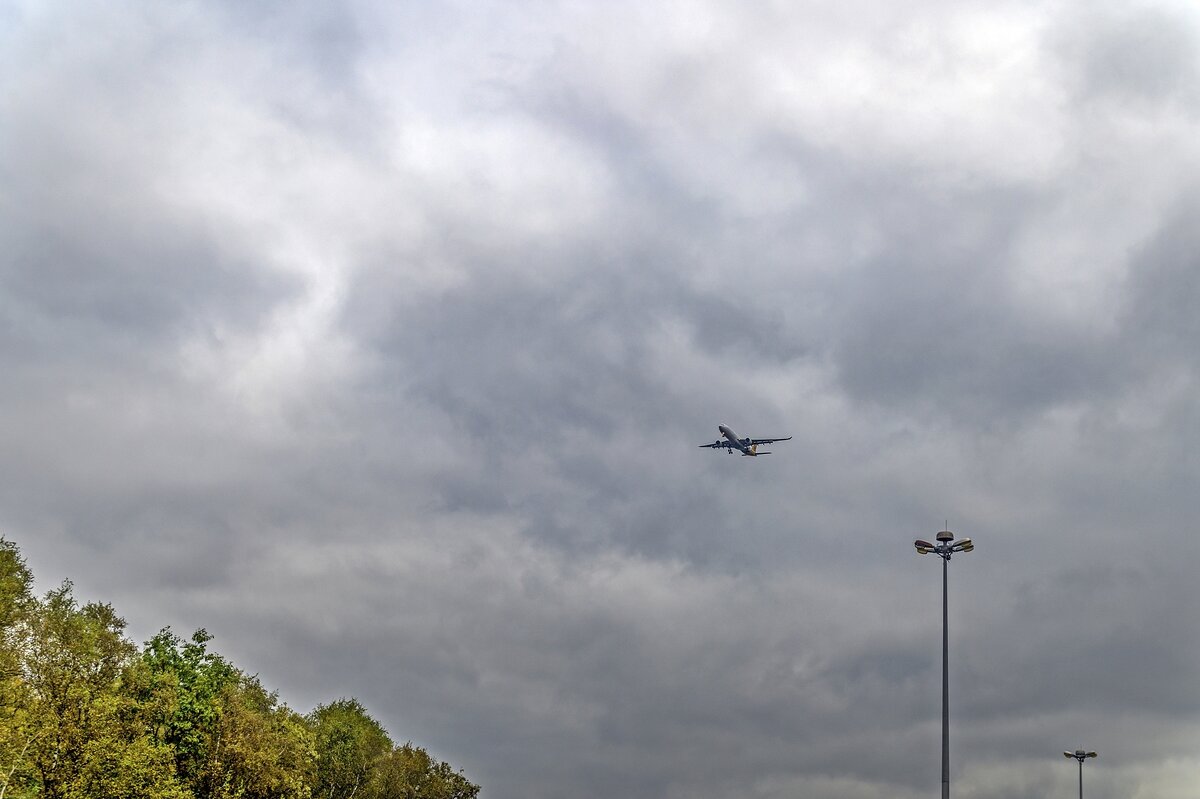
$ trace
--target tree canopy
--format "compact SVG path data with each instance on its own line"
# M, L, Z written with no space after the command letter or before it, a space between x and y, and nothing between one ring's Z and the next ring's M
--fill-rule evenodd
M202 628L185 641L166 627L140 648L125 636L125 622L108 603L79 604L69 581L39 597L33 596L33 576L15 544L0 537L0 799L87 799L134 796L160 799L475 799L480 789L462 774L409 742L398 746L355 698L342 698L321 705L305 716L293 710L259 680L208 648L213 638Z

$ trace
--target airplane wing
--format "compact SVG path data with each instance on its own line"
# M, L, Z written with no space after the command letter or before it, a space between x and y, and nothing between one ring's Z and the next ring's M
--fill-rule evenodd
M727 449L733 446L729 441L716 441L708 444L699 445L700 448L714 448L716 449L725 448Z
M756 445L767 444L783 441L791 440L791 436L783 438L772 438L752 439L751 444L752 446Z

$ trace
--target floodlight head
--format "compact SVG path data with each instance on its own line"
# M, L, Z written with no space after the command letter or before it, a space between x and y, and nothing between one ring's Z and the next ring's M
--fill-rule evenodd
M1070 759L1075 757L1074 753L1069 751L1064 751L1063 753L1064 757Z
M943 543L948 542L953 540L954 536L949 530L944 530L937 533L936 538L937 541Z
M1086 753L1086 757L1090 758L1094 758L1097 757L1097 753L1093 751Z
M970 552L974 547L972 540L969 538L964 538L954 543L952 547L955 551L964 552Z

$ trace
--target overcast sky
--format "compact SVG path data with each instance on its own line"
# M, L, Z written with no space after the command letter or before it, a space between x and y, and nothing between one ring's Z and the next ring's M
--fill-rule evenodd
M949 564L953 794L966 799L1071 796L1079 774L1062 750L1097 749L1084 774L1089 799L1200 798L1200 393L1200 11L1193 2L1004 1L682 2L59 2L0 0L0 533L19 544L44 591L70 577L80 599L112 602L141 642L162 627L215 634L213 646L301 711L346 695L359 698L398 741L413 740L483 785L484 799L913 799L937 794L940 778L940 562L911 548L946 525L978 546ZM702 449L723 422L746 436L793 436L760 460Z

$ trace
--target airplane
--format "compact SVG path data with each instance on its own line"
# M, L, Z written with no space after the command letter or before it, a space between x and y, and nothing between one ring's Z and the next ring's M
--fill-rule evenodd
M718 440L710 444L698 445L703 448L725 449L728 454L732 454L736 448L743 456L754 456L772 454L768 451L758 451L757 447L762 444L769 444L777 442L790 440L791 436L784 438L769 438L757 439L747 438L741 439L727 426L722 424L717 427L726 440Z

